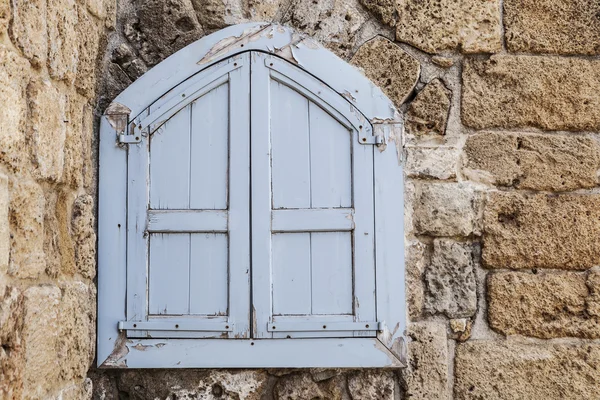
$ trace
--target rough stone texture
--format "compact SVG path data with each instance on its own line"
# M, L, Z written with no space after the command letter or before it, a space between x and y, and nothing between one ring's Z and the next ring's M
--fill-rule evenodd
M422 315L424 304L424 291L423 274L426 263L426 254L427 246L421 242L415 241L407 244L405 248L406 253L405 260L406 280L405 284L409 318L413 319L417 319Z
M29 111L29 125L28 134L32 143L33 160L39 175L43 178L53 181L61 181L64 165L64 146L66 135L66 97L47 81L33 81L27 88Z
M78 45L78 62L76 74L76 86L82 94L89 97L93 97L96 84L95 75L96 77L96 67L100 43L102 36L98 21L87 13L82 7L78 7L78 22L76 27L79 40Z
M446 328L444 324L436 322L417 322L410 325L408 331L409 342L408 346L409 356L409 365L407 369L401 370L405 392L405 398L417 400L445 400L449 398L448 354Z
M417 136L430 135L441 135L445 134L446 126L449 112L452 93L449 89L447 89L440 79L434 79L416 96L415 100L411 103L406 116L406 122L405 127L407 133Z
M600 268L596 267L590 271L588 275L586 284L587 284L589 290L589 294L586 300L586 310L589 315L596 317L600 317Z
M45 63L48 49L47 36L47 0L33 0L31 1L13 2L12 13L12 23L9 24L9 34L12 41L22 52L25 57L30 60L33 66L40 67Z
M0 102L2 106L0 110L0 152L0 162L16 168L22 164L23 160L29 158L25 144L25 123L27 114L26 89L28 81L27 76L29 67L28 62L21 58L14 52L10 50L4 45L0 45Z
M577 345L545 344L540 345L515 342L473 341L457 345L455 364L455 379L454 396L458 399L496 400L583 399L597 399L597 389L600 384L600 345L582 343Z
M23 386L24 362L24 348L22 343L23 331L23 307L24 305L23 296L19 290L14 287L7 286L5 287L0 287L0 398L13 399L21 398Z
M547 195L543 194L527 195L512 192L493 192L489 196L485 209L484 222L483 260L486 267L509 268L538 268L585 269L600 264L600 249L596 244L596 239L600 234L600 195Z
M396 18L397 10L396 11L397 1L395 0L359 0L361 4L375 15L385 24L392 26L394 26L396 22Z
M77 5L75 0L48 0L48 10L47 14L48 26L48 68L50 76L58 80L65 80L71 83L74 82L79 56L79 36L76 30L78 24Z
M396 39L410 44L424 51L432 53L459 48L462 52L467 53L498 52L501 48L500 0L465 0L461 1L447 0L407 0L398 3L398 20L396 24Z
M504 21L506 28L506 42L509 50L515 52L553 53L558 54L582 54L593 55L600 54L600 3L592 0L575 0L567 1L545 0L505 0L504 5Z
M75 244L75 258L78 271L85 277L91 279L95 277L96 240L94 210L94 201L91 196L87 195L78 197L75 201L73 208L72 231Z
M555 191L567 191L582 188L590 188L598 185L598 171L600 167L600 146L597 141L589 137L486 132L470 136L465 145L466 166L463 172L470 180L485 182L501 186L510 186L520 189Z
M404 102L415 86L418 80L420 72L420 65L418 61L392 42L384 38L378 37L364 44L353 57L351 62L361 68L367 77L383 90L386 95L399 107Z
M459 155L459 150L455 148L437 146L439 147L407 147L406 152L406 173L409 177L425 179L454 180L456 177L456 172Z
M9 217L10 221L11 240L9 273L20 278L37 278L44 272L46 265L43 251L44 229L43 224L44 220L45 200L42 189L39 185L32 181L11 180Z
M0 291L3 291L4 276L8 270L10 250L9 210L10 206L9 191L9 184L8 177L0 173Z
M587 308L588 299L590 295L585 274L571 272L555 274L542 273L534 274L516 272L491 274L488 279L488 298L490 326L504 334L509 335L517 334L542 338L571 337L579 337L591 339L600 339L600 318L589 312ZM595 286L595 290L600 290L600 286Z
M355 400L392 400L396 399L397 390L396 389L396 383L392 372L387 372L368 370L349 376L348 381L348 386L351 397Z
M308 374L303 374L299 375L291 375L281 378L274 387L274 398L277 400L283 400L294 399L303 400L324 399L325 395L316 382L314 382Z
M461 243L444 239L436 239L433 243L433 252L430 263L425 269L424 275L426 290L424 309L426 313L433 314L441 313L450 318L472 317L475 313L477 305L476 283L473 267L473 254L471 245L467 243Z
M421 235L448 236L467 236L480 234L480 213L481 203L480 194L470 185L459 183L424 183L415 184L415 198L413 202L413 217L415 233Z
M572 58L525 56L494 55L489 60L477 59L468 59L465 63L463 73L462 119L465 124L476 129L482 129L495 127L506 128L536 127L547 130L579 130L596 131L600 129L600 113L595 112L600 106L600 60L591 60Z

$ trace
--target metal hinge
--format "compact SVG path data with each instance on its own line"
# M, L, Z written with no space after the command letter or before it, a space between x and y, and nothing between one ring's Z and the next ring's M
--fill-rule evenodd
M377 146L385 144L385 139L383 135L374 135L373 130L369 124L363 128L364 127L360 125L359 135L359 143L366 145L377 145Z
M125 131L121 132L119 135L119 142L123 144L141 143L141 133L139 132L135 132L135 128L136 124L132 123L129 126L129 131L126 135Z

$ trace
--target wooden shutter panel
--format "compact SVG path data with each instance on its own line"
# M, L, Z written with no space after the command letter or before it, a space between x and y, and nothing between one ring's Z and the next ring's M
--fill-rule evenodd
M249 337L249 258L250 242L249 219L249 56L242 55L222 62L176 87L154 104L133 123L144 132L141 143L129 145L128 170L128 285L126 329L129 337Z
M252 56L251 140L252 186L252 238L253 304L256 324L253 328L255 337L318 337L375 336L377 327L375 309L374 223L373 188L373 146L359 144L359 131L367 128L360 115L348 102L311 76L288 63L271 56L257 53Z

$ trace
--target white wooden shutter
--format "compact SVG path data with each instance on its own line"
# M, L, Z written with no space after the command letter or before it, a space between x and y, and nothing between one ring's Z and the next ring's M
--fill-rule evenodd
M358 111L339 95L308 74L286 62L261 53L253 53L251 75L252 95L251 99L252 263L252 293L255 327L254 338L376 336L374 240L373 146L360 144L361 133L371 128Z
M250 306L249 301L250 246L249 207L249 55L245 54L224 61L174 88L134 121L132 128L142 132L141 143L129 145L128 164L128 189L127 320L122 326L130 337L232 337L240 338L249 337Z

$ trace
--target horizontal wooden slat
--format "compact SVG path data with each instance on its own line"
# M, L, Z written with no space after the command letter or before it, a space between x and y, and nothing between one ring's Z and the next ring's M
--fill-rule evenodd
M228 228L228 212L224 210L188 210L176 211L172 210L166 211L159 211L153 210L148 212L149 221L148 226L148 232L227 232Z
M226 321L220 321L196 319L184 319L178 320L172 319L164 320L136 321L121 321L119 324L119 330L139 330L150 331L154 330L159 331L214 331L218 332L233 331L233 324Z
M320 321L314 322L292 321L279 321L277 322L273 322L268 325L267 330L271 332L279 332L283 331L290 332L297 332L301 331L306 332L315 332L322 331L320 332L335 331L378 331L378 322L332 322Z
M353 210L349 208L340 208L336 209L302 209L272 210L272 232L293 232L316 231L351 231L354 227L353 214Z

